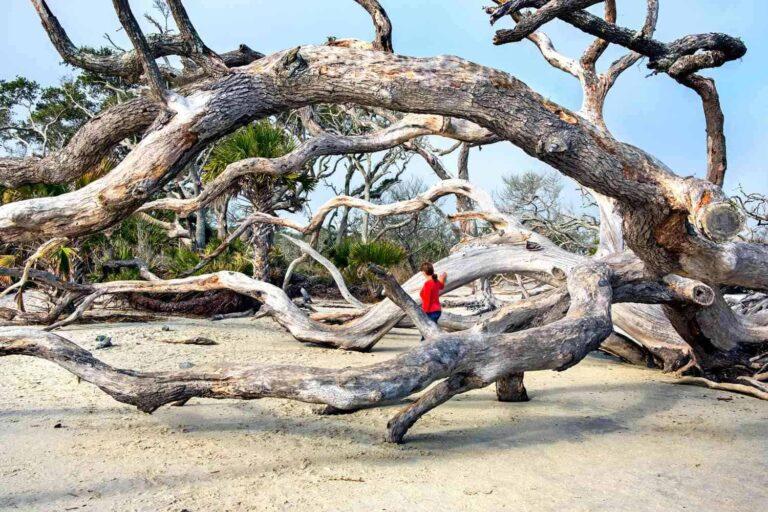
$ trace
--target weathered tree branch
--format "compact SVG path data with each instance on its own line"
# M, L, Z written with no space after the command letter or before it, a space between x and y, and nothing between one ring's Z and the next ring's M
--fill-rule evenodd
M335 155L355 153L371 153L395 147L415 138L427 135L437 135L467 141L482 141L489 137L489 131L465 121L426 115L407 115L395 123L378 131L358 136L345 136L323 131L318 128L313 132L315 136L299 145L295 150L284 156L272 159L262 158L252 158L241 160L229 165L197 196L187 199L166 198L150 202L140 207L140 211L147 211L155 209L165 209L174 211L183 216L187 215L208 204L225 191L237 180L247 175L262 175L276 177L300 170L315 158L326 155Z
M743 56L746 52L746 47L739 39L723 34L712 33L689 35L666 44L647 37L639 36L633 31L616 25L581 9L581 4L592 5L599 2L590 0L513 0L497 8L492 8L488 11L494 16L501 8L504 14L527 7L537 7L536 14L523 18L514 29L497 31L493 44L503 44L521 40L545 23L557 17L585 32L615 44L625 47L649 58L648 67L658 72L664 72L675 78L695 73L705 68L717 67Z
M351 305L357 308L364 309L368 306L353 296L349 290L338 268L329 260L317 251L309 244L303 241L283 234L282 237L297 246L303 253L311 257L328 270L337 286L343 298Z
M724 131L724 116L721 106L718 92L714 80L694 74L690 74L677 80L682 84L694 90L701 97L705 119L707 138L707 180L719 186L723 185L727 168L726 141Z
M221 57L205 45L191 21L181 0L166 0L183 41L192 49L192 53L190 57L194 62L211 74L219 74L224 72L227 68Z
M391 22L385 10L377 0L354 0L370 14L376 31L376 36L373 42L373 49L391 53L393 52L392 37L392 27Z
M133 405L145 412L152 412L163 405L195 397L252 399L266 397L278 397L328 405L340 410L350 410L396 400L423 389L436 380L466 375L480 382L491 382L503 376L527 370L566 369L579 361L611 332L609 307L611 291L608 281L610 270L604 266L576 270L571 278L572 305L566 318L552 324L520 333L488 336L473 334L444 334L386 362L358 369L331 370L293 366L261 365L225 370L192 370L153 373L119 370L100 361L78 346L54 334L28 329L6 329L0 332L0 356L23 355L39 357L56 363L120 401ZM399 442L407 429L419 416L442 401L429 400L430 406L421 405L404 423L402 413L390 425L402 425L390 431L389 440ZM456 385L450 389L460 393Z
M34 236L53 227L69 235L108 225L125 215L174 173L206 141L221 134L222 130L268 109L274 111L286 86L290 88L291 106L327 100L377 104L401 110L431 111L466 118L496 132L584 184L631 205L648 207L634 212L649 214L656 233L649 241L648 231L625 234L631 246L643 258L666 274L680 264L680 259L673 254L689 236L680 221L687 217L708 236L721 240L741 229L737 209L729 207L718 187L696 180L678 178L657 161L642 152L592 130L588 124L575 122L571 113L539 97L507 75L453 58L434 60L396 57L383 53L326 47L302 49L272 56L239 73L228 75L205 90L168 104L181 113L148 137L105 179L98 180L85 189L56 197L24 201L0 207L0 232L10 240ZM102 193L102 205L105 198L111 207L82 209L88 195ZM267 100L255 83L269 79L272 93ZM129 176L134 190L126 194L114 185ZM35 220L35 229L18 230L17 222L22 219ZM349 80L347 61L359 60L354 81ZM58 215L46 220L51 211L46 203L72 204L57 210ZM402 73L408 73L407 90L398 91L405 84L392 79ZM668 217L669 208L688 212L688 216ZM250 97L248 102L236 101L229 93L240 86L238 98ZM221 101L229 102L231 109L206 108ZM383 98L378 92L385 81L390 92ZM525 124L515 117L524 103ZM673 229L676 237L662 236ZM30 215L33 204L38 215ZM414 89L423 92L414 97Z
M118 17L136 52L140 61L151 90L156 100L164 101L167 93L165 81L161 74L158 66L141 29L133 14L128 0L113 0L113 4L118 15Z
M86 122L81 129L77 131L65 147L42 158L36 157L18 158L8 157L0 158L0 185L11 188L34 183L59 184L76 180L99 164L117 144L129 137L140 134L151 125L161 111L161 104L148 98L139 97L107 109Z
M294 366L259 365L221 370L195 369L171 372L141 372L117 369L100 361L78 346L54 334L30 329L5 329L0 332L0 356L25 355L43 358L56 363L120 401L135 406L145 412L152 412L161 406L195 397L252 399L266 397L276 397L329 405L336 410L345 411L390 402L421 390L437 380L447 379L390 420L387 439L392 442L400 442L406 432L420 416L456 394L528 371L550 369L562 371L578 363L613 331L610 314L613 287L626 285L604 262L573 268L568 278L568 290L571 304L564 318L545 325L510 334L498 334L470 331L449 334L437 332L424 343L389 361L356 369L332 370ZM197 281L197 286L244 283L234 273L219 273ZM391 292L417 315L421 311L390 282ZM161 288L169 291L194 280L162 282ZM137 282L110 284L118 289L135 288ZM140 283L144 289L156 289L157 283ZM266 292L263 284L250 284Z
M137 51L130 51L114 55L101 55L75 46L44 0L31 0L51 41L65 62L79 68L103 75L112 76L119 76L130 82L138 82L143 71L142 64ZM147 37L147 43L153 57L157 58L175 55L186 57L193 57L193 48L185 42L180 35L158 34L153 34ZM240 45L237 49L221 55L223 61L229 67L234 67L246 65L264 56L245 45Z

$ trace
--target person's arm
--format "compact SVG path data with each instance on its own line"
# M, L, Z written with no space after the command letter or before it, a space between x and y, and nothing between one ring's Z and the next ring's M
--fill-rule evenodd
M440 284L442 289L445 285L447 278L447 273L445 272L441 274L440 273L439 280Z

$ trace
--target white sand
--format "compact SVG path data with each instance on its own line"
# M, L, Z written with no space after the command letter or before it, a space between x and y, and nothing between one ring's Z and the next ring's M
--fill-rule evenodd
M51 363L24 357L0 358L0 510L176 511L263 510L463 511L734 511L765 510L768 498L768 403L725 393L669 384L669 376L592 357L562 375L552 372L529 374L527 381L532 401L526 404L496 403L491 387L452 400L418 422L408 435L406 446L383 444L383 431L395 406L343 416L323 417L312 414L310 405L273 399L247 402L194 399L184 408L164 408L149 416L114 400ZM371 354L349 353L301 345L267 319L219 322L174 320L172 332L161 332L162 323L78 326L66 330L67 335L92 350L96 334L112 334L117 347L95 352L111 364L142 369L170 369L185 361L206 366L229 362L285 362L326 366L360 365L386 359L417 342L414 332L396 331L385 338ZM211 347L168 345L153 340L170 337L206 336L221 343Z

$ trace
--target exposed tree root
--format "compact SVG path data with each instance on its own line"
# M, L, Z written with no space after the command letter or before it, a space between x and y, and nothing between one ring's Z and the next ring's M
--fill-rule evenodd
M210 316L236 314L253 309L256 304L252 298L227 290L207 291L201 294L195 293L188 297L184 294L180 296L176 295L169 299L165 299L139 294L128 293L126 297L130 304L135 307L153 312L174 315L188 315L204 317Z
M710 389L726 391L746 395L765 400L768 400L768 387L758 381L751 379L740 379L742 383L720 382L713 381L702 377L695 377L685 376L674 382L675 384L690 385L705 387Z

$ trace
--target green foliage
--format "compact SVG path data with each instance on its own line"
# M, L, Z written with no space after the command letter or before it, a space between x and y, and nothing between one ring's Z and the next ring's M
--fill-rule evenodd
M356 243L352 238L344 238L340 243L333 246L329 249L327 255L336 266L341 269L350 266L350 253L354 244Z
M64 193L68 190L65 185L53 184L33 184L31 185L26 185L16 188L8 188L0 186L0 204L6 204L17 201L40 197L49 197L59 195Z
M205 267L194 274L195 275L226 270L252 274L252 263L247 254L246 245L240 240L235 240L224 252L215 258ZM167 255L166 269L171 275L177 276L191 269L201 261L204 256L193 250L183 245L170 250ZM221 244L219 240L215 239L207 244L204 254L210 254Z
M199 254L193 250L184 246L180 246L168 254L167 268L171 275L178 275L190 269L200 262L201 258Z
M290 135L272 124L267 120L261 120L241 128L219 142L212 151L204 168L203 181L208 182L214 179L229 165L237 161L249 158L276 158L285 155L294 149L295 143Z
M11 267L15 264L16 260L16 256L14 255L0 255L0 267Z
M64 278L70 279L73 268L73 264L75 260L79 259L78 251L74 248L67 246L63 246L51 255L51 257L57 273Z
M336 266L341 269L356 268L371 263L386 267L390 267L395 266L403 262L406 256L405 250L400 246L391 242L385 241L376 241L365 243L350 238L346 238L336 245L332 247L327 251L327 255Z
M366 243L357 243L352 246L349 253L349 262L355 266L362 266L371 263L386 267L391 267L399 264L405 259L406 255L405 250L401 247L386 241L378 241Z
M350 284L365 284L371 298L375 298L378 294L379 286L378 279L367 271L366 265L370 263L389 268L399 265L406 259L406 250L399 245L386 241L376 241L364 243L347 237L327 251L327 255L340 270L346 282Z
M241 128L229 136L221 140L213 149L203 170L202 181L207 184L221 174L228 165L247 158L278 158L292 151L296 145L292 136L286 131L264 119ZM316 185L316 181L307 173L297 170L277 177L261 175L249 176L241 181L240 185L246 193L244 195L255 203L260 201L254 197L261 197L266 190L279 186L287 186L286 197L290 202L299 198L290 195L301 189L309 193Z
M110 274L106 277L105 281L109 282L114 281L124 281L143 280L140 275L140 273L137 269L133 268L121 268L120 270L114 273Z

